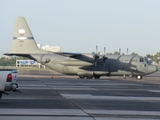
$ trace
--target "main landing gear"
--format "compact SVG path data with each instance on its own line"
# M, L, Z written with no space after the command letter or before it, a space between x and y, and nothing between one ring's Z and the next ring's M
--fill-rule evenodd
M0 100L2 96L2 92L0 92Z
M134 75L129 75L130 78L135 78L136 76L137 80L140 80L144 77L141 75L136 75L138 76ZM125 74L124 76L123 76L125 80L126 78Z
M94 77L96 79L98 79L102 76L98 75L93 75L95 76L79 76L80 79L86 79L84 78L88 79L92 79Z

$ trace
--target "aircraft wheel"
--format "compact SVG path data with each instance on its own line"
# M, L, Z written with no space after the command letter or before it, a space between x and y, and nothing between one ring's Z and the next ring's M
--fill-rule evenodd
M92 76L86 76L86 78L91 79L94 77Z
M79 76L80 79L84 79L86 77L84 76Z
M95 80L96 79L98 79L102 76L98 75L94 75Z
M0 100L2 96L2 92L0 92Z
M142 79L142 77L143 76L139 75L137 77L138 80Z

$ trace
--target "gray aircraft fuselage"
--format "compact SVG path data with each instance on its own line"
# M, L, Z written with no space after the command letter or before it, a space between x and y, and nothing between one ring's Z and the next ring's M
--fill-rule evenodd
M124 76L122 75L130 76L134 76L139 77L140 80L142 77L142 76L153 73L153 72L157 71L157 67L151 65L147 59L147 58L141 56L135 55L111 55L105 56L109 59L105 60L105 64L101 59L97 62L97 66L95 68L93 57L92 55L84 54L83 55L83 56L77 56L77 58L67 57L61 55L50 53L52 54L36 55L31 55L31 58L43 64L53 70L55 70L61 73L63 73L69 75L78 75L83 78L84 77L89 77L91 78L96 76L99 77L104 75L109 76ZM88 56L87 57L86 60L84 56ZM90 57L90 59L87 58ZM48 61L48 62L45 61L49 60Z
M53 70L69 75L77 75L81 78L86 78L84 77L90 78L94 77L95 78L99 78L102 76L121 76L125 75L130 76L134 76L138 78L138 79L142 79L142 76L147 75L153 73L157 71L157 67L153 65L150 64L146 58L141 56L135 55L96 55L98 54L92 55L79 53L57 52L51 52L39 49L30 30L26 21L24 17L18 17L15 22L15 26L14 28L12 41L11 45L10 52L5 54L6 55L13 56L11 55L22 56L27 57L33 59L42 64Z

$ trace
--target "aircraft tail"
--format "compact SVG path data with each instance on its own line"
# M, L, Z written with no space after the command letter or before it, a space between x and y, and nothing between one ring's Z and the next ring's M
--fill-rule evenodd
M11 45L10 51L8 55L11 54L9 55L25 54L23 55L28 54L41 53L45 53L48 51L41 50L38 48L33 36L27 23L25 19L25 18L20 16L19 18L18 16L15 22L13 33L13 37Z

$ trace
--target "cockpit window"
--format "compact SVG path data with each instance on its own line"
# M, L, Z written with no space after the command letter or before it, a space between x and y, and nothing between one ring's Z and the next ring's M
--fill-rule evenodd
M148 62L148 60L145 56L144 58L145 62L149 63Z
M142 58L140 58L140 62L144 62L144 59Z

